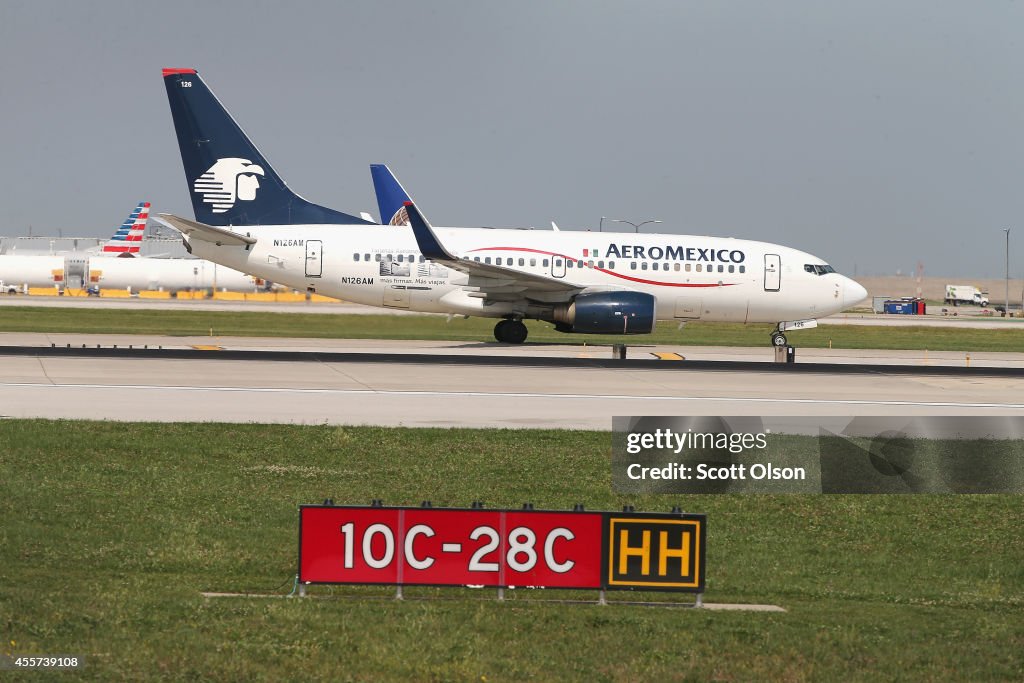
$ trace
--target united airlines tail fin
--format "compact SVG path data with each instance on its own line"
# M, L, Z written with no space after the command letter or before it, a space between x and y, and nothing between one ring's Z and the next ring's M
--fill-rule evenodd
M131 256L139 254L151 204L147 202L140 202L112 237L101 247L100 254L116 254L120 256Z
M366 220L309 202L292 191L248 138L194 69L163 69L163 75L196 220L209 225L366 224Z
M380 213L380 223L387 225L410 225L409 218L405 205L411 198L387 166L383 164L372 164L370 168Z

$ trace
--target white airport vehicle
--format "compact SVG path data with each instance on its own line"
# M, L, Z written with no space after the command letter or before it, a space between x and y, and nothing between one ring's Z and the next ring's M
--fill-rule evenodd
M944 303L951 305L957 306L961 304L971 304L981 306L988 306L989 302L988 293L982 291L976 287L969 285L961 285L947 284L946 286Z
M160 213L161 220L183 233L186 249L197 256L289 286L371 306L498 318L494 333L499 342L522 343L528 334L523 319L546 320L565 333L643 334L652 332L657 320L776 323L771 344L786 346L786 330L815 327L816 320L859 303L868 295L861 285L839 274L823 260L802 251L764 242L691 235L608 233L471 228L432 228L412 202L402 202L411 226L382 208L383 217L396 224L386 227L312 203L294 194L249 140L193 69L165 69L163 73L196 220Z

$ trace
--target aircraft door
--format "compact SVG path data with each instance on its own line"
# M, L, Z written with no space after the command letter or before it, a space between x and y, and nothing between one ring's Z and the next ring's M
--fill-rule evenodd
M305 243L306 250L305 263L305 275L308 277L322 277L322 241L318 240L307 240Z
M75 255L72 255L65 258L65 268L64 272L65 278L65 286L69 288L81 288L85 286L86 278L86 267L87 263L85 259Z
M764 287L765 291L780 291L781 279L781 260L779 255L775 254L765 254L764 259Z
M675 303L675 308L674 317L682 319L700 319L702 312L702 299L694 297L677 297Z
M410 308L410 293L405 285L392 285L385 290L383 300L383 305L388 307L401 308Z
M566 272L566 266L564 257L552 255L551 268L551 276L557 278L561 278L565 276Z

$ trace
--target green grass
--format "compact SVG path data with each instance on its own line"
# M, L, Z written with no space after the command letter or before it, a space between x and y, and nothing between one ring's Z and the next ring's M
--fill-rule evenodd
M15 332L137 334L193 336L243 336L369 339L413 339L467 341L493 341L493 320L476 318L448 320L441 316L364 315L175 310L78 309L9 306L0 308L0 331ZM830 325L789 334L791 342L802 348L832 348L1024 352L1024 326L1012 329L991 329ZM605 344L627 341L634 344L737 346L767 346L771 324L693 323L680 330L676 323L660 323L654 334L633 336L571 335L556 332L550 324L529 320L530 343Z
M10 420L0 423L0 652L86 654L88 668L54 678L104 680L561 680L1020 680L1024 675L1024 509L1014 496L619 496L610 492L609 434L586 432L445 430L238 425L125 424ZM386 588L312 587L311 593L330 600L204 599L199 591L253 591L286 594L296 567L297 505L326 499L361 505L378 496L390 504L465 505L480 498L490 506L566 508L579 501L591 509L614 509L629 502L641 510L666 511L674 504L709 514L707 601L776 603L789 610L779 615L545 603L537 593L513 592L505 604L488 599L491 594L461 589L407 589L409 596L437 596L437 600L393 602Z

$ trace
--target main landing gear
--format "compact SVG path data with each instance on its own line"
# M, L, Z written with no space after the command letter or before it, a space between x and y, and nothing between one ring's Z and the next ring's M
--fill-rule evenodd
M520 344L524 342L529 334L526 326L521 320L509 319L503 319L497 323L494 329L494 335L496 340L500 342L514 344Z

